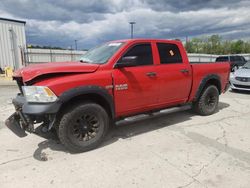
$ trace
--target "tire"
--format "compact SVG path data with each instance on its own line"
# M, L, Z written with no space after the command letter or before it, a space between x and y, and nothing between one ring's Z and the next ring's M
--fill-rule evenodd
M84 103L71 107L67 112L63 114L59 122L58 131L58 135L59 139L64 146L71 152L76 153L88 151L93 149L100 145L104 138L107 132L109 125L109 117L106 111L100 105L93 103Z
M205 87L197 101L193 103L193 107L194 111L200 115L205 116L213 114L217 110L218 106L219 98L219 92L216 86L212 85L208 85L210 86Z

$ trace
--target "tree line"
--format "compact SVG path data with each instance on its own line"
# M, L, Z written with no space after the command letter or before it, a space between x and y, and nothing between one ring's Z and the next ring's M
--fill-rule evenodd
M55 46L49 46L35 45L27 45L27 48L44 49L53 49L57 50L55 49L60 50L76 50L72 48L68 49L70 48L66 48ZM89 49L77 49L82 51L86 51Z
M214 54L220 55L225 54L233 54L250 53L250 41L236 40L223 40L221 36L217 35L213 35L209 37L193 38L191 40L187 40L185 46L188 53L195 53Z
M47 46L33 45L27 45L27 48L31 48L42 49L55 49L64 50L66 49L61 47L55 46Z

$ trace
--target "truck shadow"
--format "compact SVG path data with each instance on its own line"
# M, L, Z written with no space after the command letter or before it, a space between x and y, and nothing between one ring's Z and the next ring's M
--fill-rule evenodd
M135 136L160 129L177 124L183 122L188 121L192 119L193 116L198 116L190 110L184 109L176 111L163 110L163 111L148 115L140 115L125 119L127 120L118 121L115 126L112 127L108 134L103 143L99 148L101 148L113 143L121 139L130 139ZM50 133L42 134L39 133L39 136L48 139L38 144L38 148L34 152L33 157L37 160L42 161L46 161L46 154L44 150L48 149L48 148L54 151L60 151L64 152L69 153L60 142L57 137L55 133L51 132ZM229 107L230 105L226 103L220 102L218 108L217 113L222 110Z
M165 127L172 126L179 123L187 121L192 120L192 117L197 116L191 109L187 109L189 110L183 110L172 112L164 111L156 113L153 115L144 115L124 121L117 122L106 138L105 141L101 147L105 146L114 142L115 142L120 139L128 139L135 136L142 134L160 129ZM217 113L223 109L229 107L230 105L226 103L220 102L218 108L219 109L215 112Z

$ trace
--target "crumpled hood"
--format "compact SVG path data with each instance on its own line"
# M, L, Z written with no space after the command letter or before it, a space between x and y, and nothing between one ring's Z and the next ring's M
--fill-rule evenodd
M239 68L241 69L236 70L234 74L236 77L249 77L250 79L250 69L245 69Z
M24 83L25 82L30 81L39 76L48 74L59 73L89 73L94 72L98 69L99 65L97 64L93 64L78 62L54 62L50 63L46 63L42 64L30 65L24 68L18 70L14 73L13 77L22 77Z

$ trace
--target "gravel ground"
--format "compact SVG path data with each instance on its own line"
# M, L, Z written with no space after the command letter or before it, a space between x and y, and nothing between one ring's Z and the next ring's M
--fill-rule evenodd
M48 139L34 135L29 135L24 138L18 138L4 126L4 121L14 110L11 104L11 99L18 90L13 86L0 86L0 152L0 188L11 187L107 187L176 187L211 187L234 188L239 187L250 188L250 93L242 92L238 93L228 92L220 97L219 111L211 116L203 117L195 115L188 110L183 111L158 113L153 116L142 116L135 118L130 118L126 121L119 122L117 126L110 133L101 147L89 152L78 154L69 154L52 134L46 135Z

